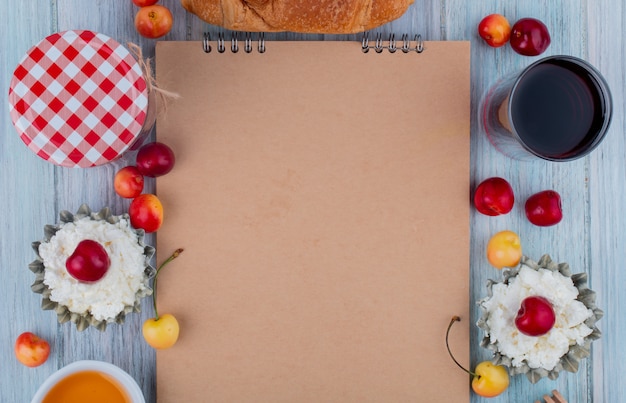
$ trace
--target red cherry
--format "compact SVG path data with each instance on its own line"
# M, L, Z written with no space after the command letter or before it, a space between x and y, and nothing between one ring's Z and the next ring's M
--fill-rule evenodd
M134 198L140 195L144 186L144 177L135 166L126 166L117 172L114 178L114 189L119 196L126 198Z
M145 145L140 148L136 157L136 166L140 173L149 177L156 177L164 175L168 173L173 169L175 162L175 157L172 149L165 144L158 142L153 142Z
M520 308L515 319L515 324L518 330L522 333L529 336L540 336L545 334L555 325L556 317L552 305L546 298L538 296L532 296L524 299L521 304Z
M563 216L560 196L555 190L545 190L529 197L525 204L525 212L527 217L530 222L538 226L550 226L555 225L561 221Z
M512 187L505 179L497 177L493 177L487 179L480 183L476 189L474 196L474 204L477 210L481 213L490 216L495 216L509 213L513 207L514 203L514 195Z
M506 44L510 37L511 29L509 22L505 17L499 14L490 14L481 20L478 26L478 34L490 47L500 47Z
M521 55L530 56L536 56L541 54L547 49L551 42L550 34L545 24L538 19L530 18L522 18L513 25L510 36L510 44L513 50Z
M98 242L91 240L83 240L77 246L71 256L66 259L66 268L69 274L76 279L83 282L94 282L100 280L106 273L110 266L110 259L104 247Z
M141 7L150 6L155 4L159 1L157 0L132 0L132 1L136 6Z
M133 227L142 229L147 233L151 233L157 231L161 226L163 222L163 208L162 204L156 195L150 194L143 194L133 199L129 207L130 222Z

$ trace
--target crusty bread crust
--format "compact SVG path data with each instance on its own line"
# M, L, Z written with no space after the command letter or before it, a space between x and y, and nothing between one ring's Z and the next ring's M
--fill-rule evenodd
M321 33L330 34L357 33L372 29L398 18L404 13L414 0L180 0L184 8L210 24L223 27L228 30L258 32L269 32L286 31L304 33Z

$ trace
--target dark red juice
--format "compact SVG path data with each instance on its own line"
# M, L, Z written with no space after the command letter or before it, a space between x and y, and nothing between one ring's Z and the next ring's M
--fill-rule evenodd
M529 71L520 79L512 93L510 108L512 122L517 134L525 145L537 154L552 159L563 159L572 158L593 148L599 143L608 123L610 111L606 104L606 96L602 84L589 72L573 61L556 58L539 64Z

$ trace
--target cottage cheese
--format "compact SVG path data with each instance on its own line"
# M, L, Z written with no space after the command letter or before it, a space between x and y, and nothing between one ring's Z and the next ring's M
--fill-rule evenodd
M101 220L94 220L86 217L77 221L63 224L49 242L41 243L39 253L45 267L44 282L51 291L50 300L67 307L71 312L82 314L90 314L98 321L112 320L128 306L134 306L136 293L145 290L146 286L144 279L145 257L143 248L138 242L137 237L128 220L122 219L115 225ZM86 239L90 239L99 242L108 253L111 263L104 277L95 283L83 283L70 276L65 267L66 259L72 254L79 242Z
M498 343L498 349L500 353L512 359L512 365L517 368L525 362L531 368L543 368L551 371L573 344L583 345L585 337L592 333L592 329L583 323L594 314L583 303L577 300L578 292L571 279L558 272L545 269L534 270L522 265L518 275L512 278L508 284L499 283L492 286L493 296L480 302L488 312L487 324L491 343ZM538 337L524 335L517 330L514 321L523 299L533 295L543 296L552 303L556 316L555 326L546 334Z

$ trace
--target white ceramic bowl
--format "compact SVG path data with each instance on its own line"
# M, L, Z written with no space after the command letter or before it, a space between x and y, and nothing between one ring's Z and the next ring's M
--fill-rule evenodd
M145 403L145 399L141 390L135 380L126 372L120 368L112 364L106 362L91 360L83 360L71 363L60 369L47 378L40 387L31 401L31 403L41 403L46 394L61 380L71 374L83 371L98 371L107 374L116 380L125 390L132 403Z

